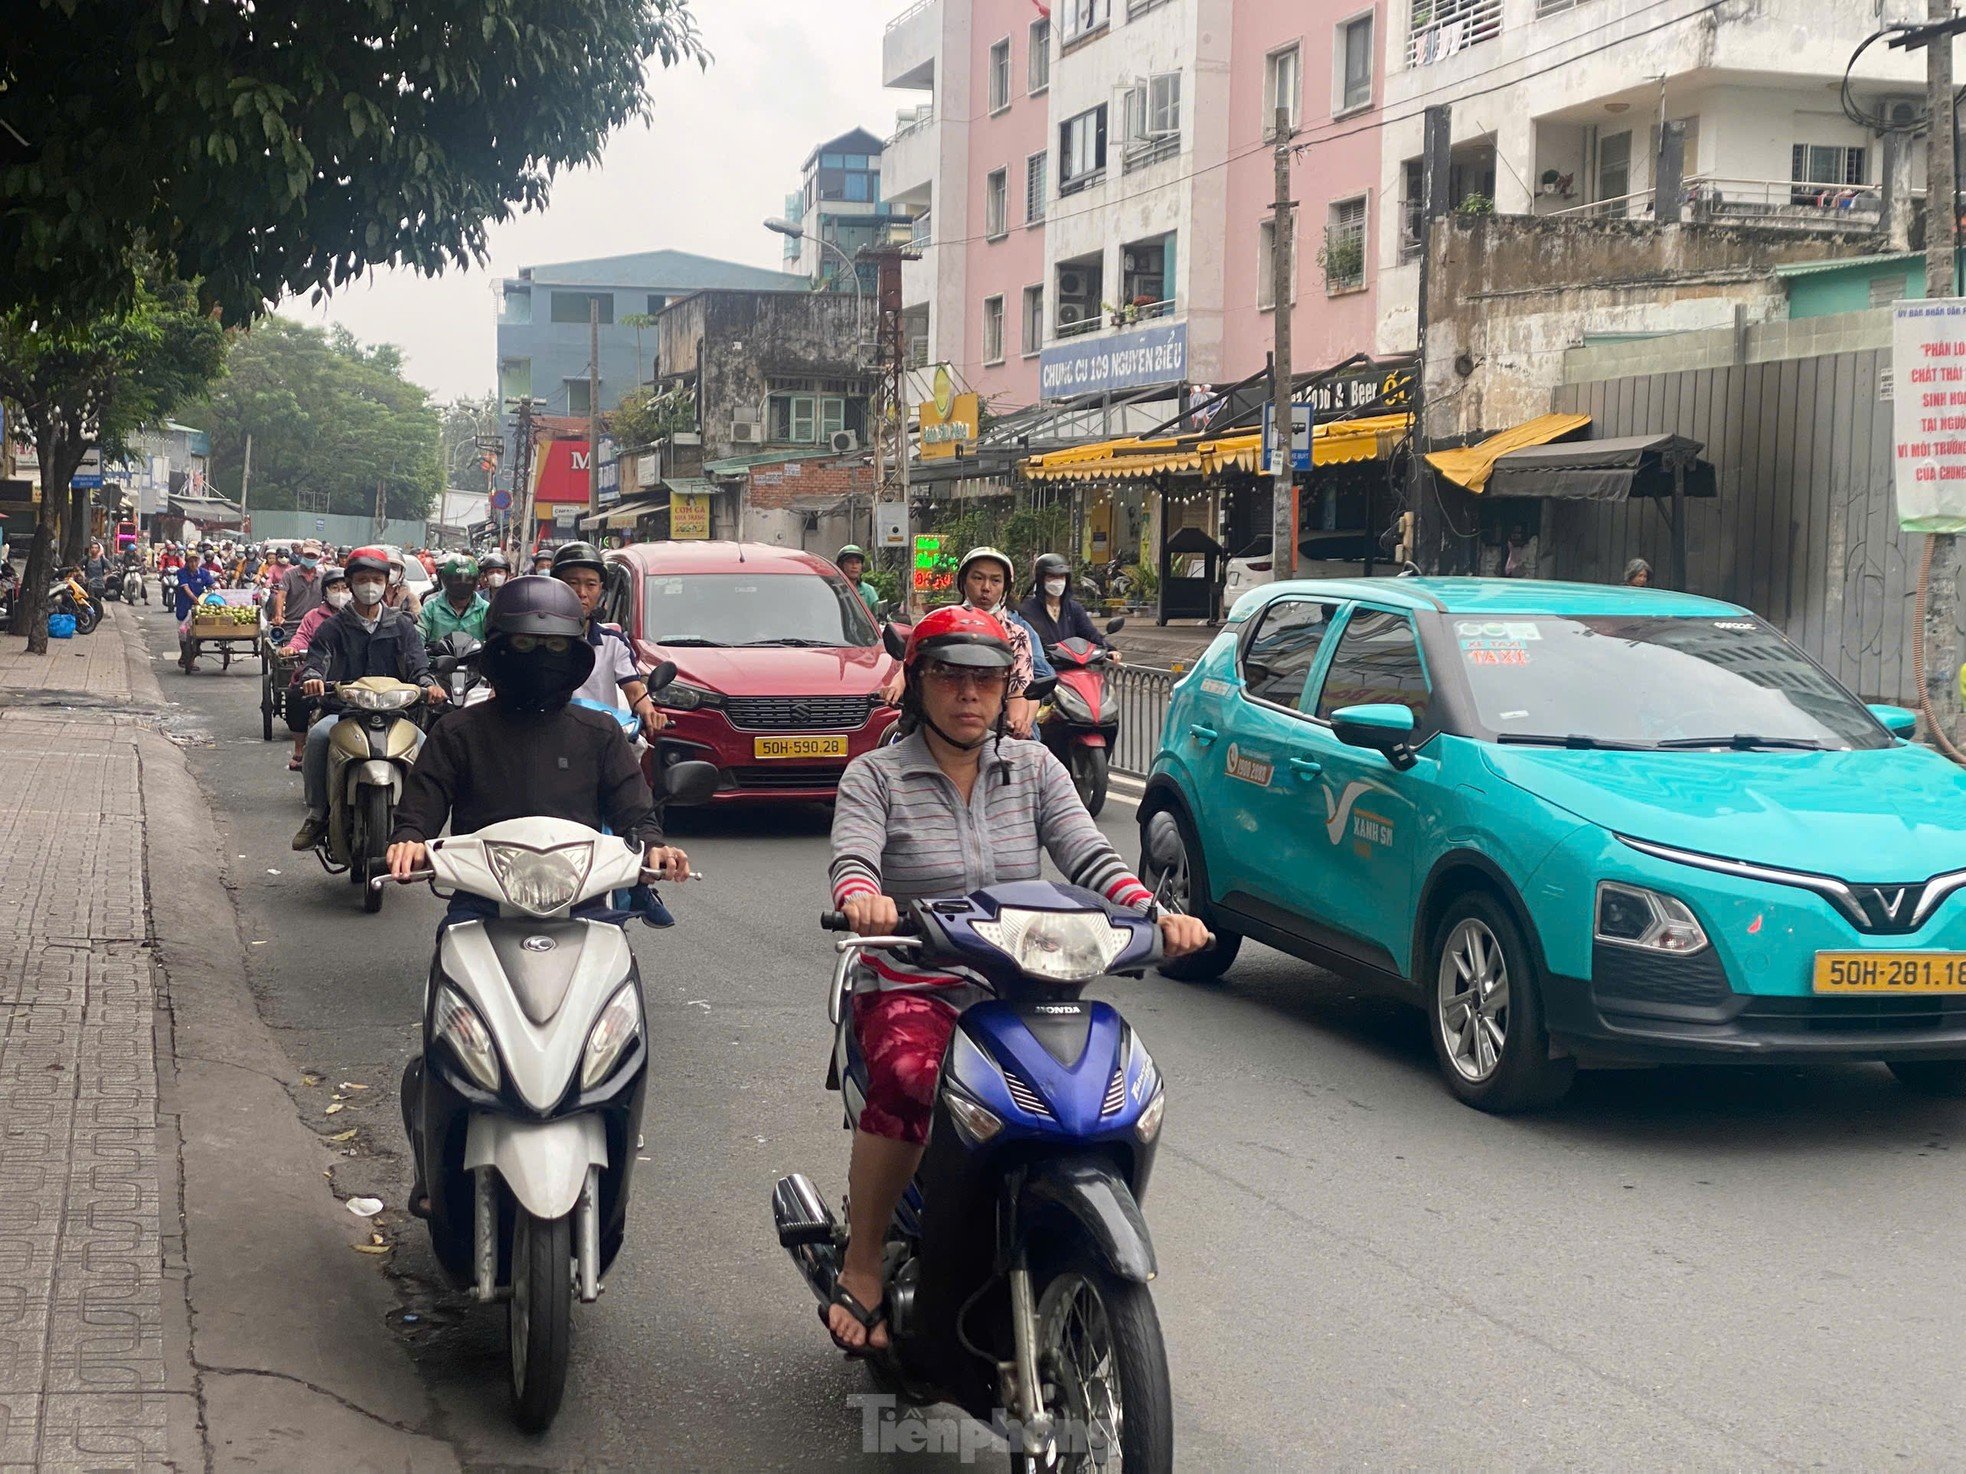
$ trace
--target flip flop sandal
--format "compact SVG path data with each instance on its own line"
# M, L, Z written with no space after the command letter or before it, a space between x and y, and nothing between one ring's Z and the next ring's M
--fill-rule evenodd
M870 1310L836 1282L828 1304L817 1307L819 1318L836 1345L849 1356L858 1357L864 1356L875 1350L871 1342L872 1333L876 1328L886 1324L887 1318L884 1305ZM843 1307L867 1332L868 1341L858 1347L844 1341L832 1328L828 1312L834 1306Z

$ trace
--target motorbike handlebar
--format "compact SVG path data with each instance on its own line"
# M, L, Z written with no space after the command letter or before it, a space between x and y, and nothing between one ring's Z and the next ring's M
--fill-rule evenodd
M851 931L851 925L843 912L838 910L822 911L820 918L821 929L837 932Z
M666 871L645 868L641 871L641 878L644 883L652 884L663 881L699 880L705 878L705 872L691 867L685 874L673 874Z
M391 883L412 884L434 879L436 874L433 868L422 868L410 872L398 881L392 873L371 878L368 883L371 890L379 891L386 885Z

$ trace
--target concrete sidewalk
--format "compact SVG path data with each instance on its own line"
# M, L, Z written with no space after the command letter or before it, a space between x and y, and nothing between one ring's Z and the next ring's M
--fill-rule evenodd
M100 630L27 657L23 640L0 635L0 918L0 1474L31 1469L454 1468L448 1449L423 1433L433 1417L401 1346L385 1330L389 1290L352 1247L367 1235L329 1190L331 1155L294 1112L292 1069L259 1020L248 989L235 911L217 876L217 846L210 813L166 727L172 718L144 646L138 612L114 605Z

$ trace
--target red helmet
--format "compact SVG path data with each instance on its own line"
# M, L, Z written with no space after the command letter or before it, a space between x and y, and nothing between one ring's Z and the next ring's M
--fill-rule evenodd
M343 566L347 574L352 578L355 574L363 572L382 574L386 576L389 571L390 553L386 548L371 545L355 549Z
M933 610L911 629L903 664L911 671L926 657L952 664L1006 670L1011 668L1014 659L1011 641L1002 623L995 616L964 606L949 606Z

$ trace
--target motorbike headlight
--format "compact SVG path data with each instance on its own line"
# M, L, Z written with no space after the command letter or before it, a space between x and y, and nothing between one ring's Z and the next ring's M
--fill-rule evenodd
M1676 898L1640 887L1605 881L1598 885L1594 934L1598 941L1682 955L1697 953L1709 945L1708 937L1688 907Z
M496 1052L488 1028L471 1003L453 989L445 987L439 990L434 1007L433 1020L435 1036L448 1044L468 1075L487 1091L497 1091L501 1077Z
M958 1130L972 1146L984 1144L1000 1132L1003 1125L1001 1118L980 1104L952 1088L944 1088L943 1096Z
M659 706L676 710L689 711L705 708L720 708L723 704L723 697L721 693L686 683L675 679L655 693L655 700Z
M1067 982L1088 980L1100 976L1129 943L1131 933L1113 925L1102 911L1060 912L1005 908L995 921L980 921L972 924L978 936L1012 957L1023 971L1037 977Z
M592 862L593 844L589 842L541 851L513 844L485 843L486 860L506 899L519 908L538 914L547 914L569 905L579 893Z
M1061 682L1054 690L1050 698L1052 705L1064 716L1074 721L1092 723L1095 719L1089 705L1080 693L1072 687Z
M415 690L401 691L379 691L344 685L337 693L342 700L357 709L369 712L385 712L403 709L411 705L419 698L420 692Z
M582 1090L591 1089L609 1076L629 1045L641 1031L642 1013L633 983L620 988L603 1010L587 1040L581 1074Z

